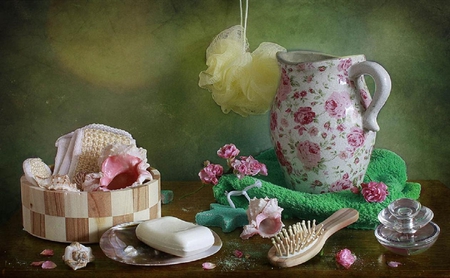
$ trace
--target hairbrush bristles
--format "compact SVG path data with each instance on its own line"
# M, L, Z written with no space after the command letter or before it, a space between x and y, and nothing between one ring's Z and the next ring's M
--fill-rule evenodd
M316 222L314 219L311 227L311 221L304 222L304 220L288 227L288 229L283 228L276 236L272 238L272 243L276 249L277 256L290 256L299 253L304 250L320 236L324 232L323 225L316 226Z

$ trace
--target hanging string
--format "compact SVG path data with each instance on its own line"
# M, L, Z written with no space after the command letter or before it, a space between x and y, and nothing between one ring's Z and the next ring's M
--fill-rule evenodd
M244 12L243 2L244 1L240 0L240 24L243 28L242 40L243 42L243 49L244 53L247 49L246 48L246 32L247 28L248 14L249 4L248 0L245 0L245 14L243 14Z

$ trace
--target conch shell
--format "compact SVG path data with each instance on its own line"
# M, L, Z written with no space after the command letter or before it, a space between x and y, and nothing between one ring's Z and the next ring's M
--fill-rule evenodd
M105 148L99 158L99 164L101 164L101 173L97 190L101 190L106 191L124 188L130 186L142 185L144 181L153 179L152 174L147 169L151 166L147 163L146 150L142 148L138 148L133 145L113 144L106 147ZM84 183L83 188L87 187L92 188L93 179L85 179L85 182L91 182L90 186Z
M240 236L243 239L247 239L258 233L262 238L269 238L279 233L284 225L281 220L281 213L283 209L278 206L278 201L276 198L270 199L268 197L259 199L255 198L251 199L247 211L247 216L250 224L244 226L244 229Z
M66 264L72 268L74 270L76 270L85 267L88 263L93 261L94 257L92 253L92 249L83 245L78 242L73 242L73 243L65 248L65 252L62 258Z

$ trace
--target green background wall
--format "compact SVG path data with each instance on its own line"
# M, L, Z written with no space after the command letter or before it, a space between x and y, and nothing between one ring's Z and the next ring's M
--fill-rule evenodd
M101 123L129 131L140 146L147 149L150 164L160 170L163 180L195 180L204 160L216 158L215 152L222 144L233 142L246 154L256 154L271 147L268 125L268 114L243 118L235 113L223 114L208 92L197 86L199 72L206 69L205 51L215 34L239 22L239 0L129 1L31 1L18 0L0 2L0 186L1 222L20 207L20 192L19 179L22 173L22 161L30 157L39 157L49 164L53 163L56 152L54 142L60 136L90 123ZM450 91L450 7L446 0L363 1L251 0L247 35L252 51L263 41L275 42L289 49L315 50L337 55L365 54L368 59L380 62L391 75L393 86L391 95L379 118L381 129L378 134L376 147L389 149L399 154L407 162L409 179L438 179L449 185L450 148L447 138L450 133Z

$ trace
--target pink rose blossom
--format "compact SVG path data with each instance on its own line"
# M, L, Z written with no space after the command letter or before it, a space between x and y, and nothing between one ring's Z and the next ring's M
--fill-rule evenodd
M344 59L340 60L338 67L338 71L342 71L343 72L347 75L348 74L347 72L351 65L352 65L352 61L351 58L346 58L348 59Z
M285 69L282 69L281 80L281 81L278 88L276 96L279 101L283 101L287 99L287 95L291 92L291 86L290 79Z
M387 187L383 182L377 182L371 181L373 182L366 183L362 183L361 186L361 192L367 202L383 202L388 194Z
M221 165L217 164L209 164L201 170L198 175L203 183L217 185L218 183L218 179L223 173L223 168Z
M294 114L294 121L301 124L301 125L305 125L313 122L315 118L316 115L314 111L313 112L311 107L300 107Z
M349 145L355 148L361 147L364 144L365 140L365 135L363 129L357 127L353 127L347 135L347 140Z
M245 176L248 175L254 176L258 174L265 175L267 175L267 168L265 164L259 162L251 156L241 156L240 159L236 159L231 162L231 165L234 169L234 171L238 178L241 179Z
M291 174L293 170L291 163L287 160L282 151L281 146L281 144L278 140L276 144L276 148L275 150L278 160L281 165L285 167L289 174Z
M331 192L337 192L349 189L351 189L352 185L352 183L350 180L346 179L341 179L343 180L339 180L331 184L330 191Z
M351 102L348 95L344 92L340 93L336 92L333 92L331 96L326 100L325 105L325 109L331 117L340 119L346 116L346 112L347 108L351 105Z
M303 164L305 168L310 169L316 167L321 159L320 146L316 143L309 141L305 141L298 144L296 150L297 148L297 155L300 160Z
M226 159L230 159L235 157L239 154L240 150L236 148L237 147L233 144L227 144L225 145L217 151L217 155L222 158Z
M366 109L368 108L371 102L371 97L369 93L362 89L360 90L361 100L361 105Z
M312 127L308 130L308 133L312 136L317 136L319 131L317 127L314 126Z
M351 266L356 260L356 256L348 249L342 249L336 254L335 259L336 257L336 262L343 266L344 268L349 269Z

